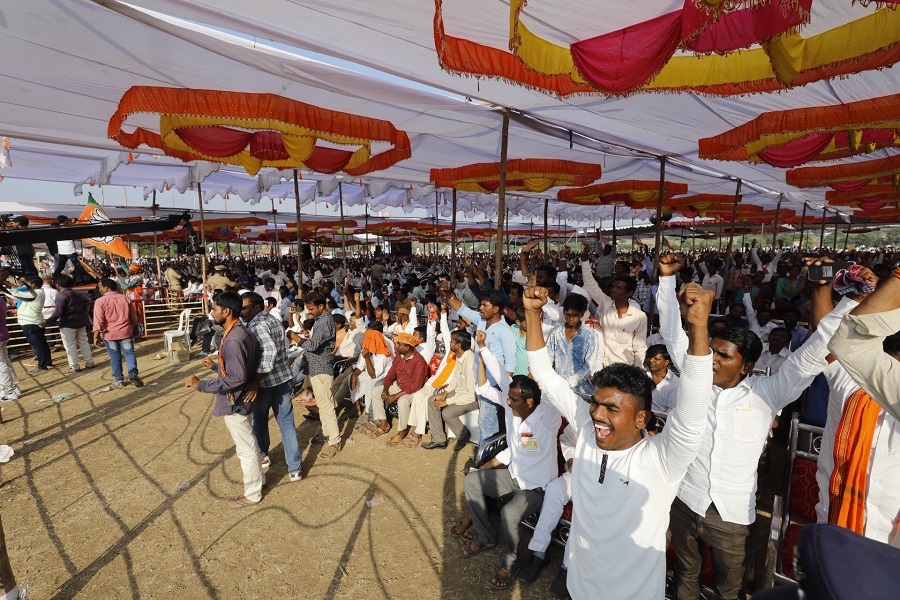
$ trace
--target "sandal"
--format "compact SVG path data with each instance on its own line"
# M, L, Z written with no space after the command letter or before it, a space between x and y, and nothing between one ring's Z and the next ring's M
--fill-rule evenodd
M312 444L326 444L328 440L325 438L323 434L320 433L316 435L310 440L311 445Z
M405 438L404 438L400 444L405 448L414 449L418 447L422 436L417 436L413 437L413 435L409 435Z
M385 434L390 432L391 428L390 423L386 421L379 422L375 429L368 435L373 439L377 438Z
M450 533L455 537L465 537L465 534L475 526L470 515L467 513L462 516L458 523L454 524L450 529ZM471 537L466 539L472 539Z
M491 579L489 583L494 589L501 590L505 590L510 588L515 580L516 573L518 569L516 564L508 566L502 562L494 576Z
M256 505L260 503L261 501L254 502L249 500L246 497L242 496L235 499L228 500L226 504L227 508L238 509Z
M361 422L357 422L355 426L354 425L354 430L363 433L368 433L374 430L375 426L369 420Z
M338 453L340 449L338 446L333 445L329 445L319 454L319 458L326 459L331 459L335 457Z
M496 544L482 545L479 543L477 539L473 539L460 547L459 552L460 557L468 559L488 550L496 548Z
M394 447L398 446L405 440L406 436L405 432L401 433L396 433L390 440L388 440L387 445Z

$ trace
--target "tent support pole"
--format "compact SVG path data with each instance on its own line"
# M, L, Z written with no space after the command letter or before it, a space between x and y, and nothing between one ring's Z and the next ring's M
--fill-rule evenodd
M279 271L282 269L281 254L280 249L280 239L277 227L277 212L275 208L274 202L274 198L270 198L272 205L273 224L275 231L275 242L274 251L276 255L276 258Z
M820 238L819 249L824 248L824 240L826 223L827 213L827 205L823 207L822 223L820 233Z
M502 125L500 159L500 171L498 197L498 218L495 247L496 251L495 261L494 288L500 290L502 281L502 268L503 260L502 247L500 244L504 231L504 219L506 207L506 187L507 165L509 122L509 110L505 106L502 110Z
M452 188L452 217L451 240L451 283L454 289L456 288L457 266L457 192L456 188Z
M342 262L345 278L348 274L346 260L346 240L344 218L343 200L342 191L342 180L339 180L339 200L341 224L342 252Z
M197 193L200 215L200 235L202 248L201 259L201 275L204 287L205 288L207 279L206 243L205 234L205 216L203 204L201 183L197 181ZM204 314L208 314L207 298L206 289L202 295L203 303L203 310Z
M617 213L617 204L613 204L613 211L612 234L612 243L614 249L617 243L616 217Z
M839 217L837 212L835 212L835 221L834 236L833 247L835 250L838 242L838 233Z
M297 240L298 248L297 261L298 293L301 298L303 294L302 289L303 278L302 261L302 239L301 208L299 195L298 170L294 168L293 172L296 216Z
M807 210L807 203L804 201L801 219L801 224L799 238L799 244L798 248L802 253L804 239L805 229L805 218Z
M773 237L772 246L773 250L777 248L778 232L780 224L780 217L782 202L784 195L785 194L781 193L778 198L774 223L773 232Z
M846 251L848 244L850 231L852 223L848 223L847 227L845 231L845 238L843 246L843 250Z
M729 240L725 257L726 263L726 283L730 281L734 267L734 262L732 254L736 223L737 211L737 207L741 197L742 180L738 178L735 193L732 213Z
M652 280L655 280L658 274L659 266L661 238L662 218L662 209L665 187L666 156L659 156L660 166L659 188L658 192L656 218L654 255Z
M162 287L161 264L158 248L157 232L154 231L153 236L153 252L155 257L157 277L157 285ZM157 205L156 202L156 190L153 190L151 211L155 219L156 216Z
M544 198L544 252L545 256L549 256L548 235L548 216L549 198Z

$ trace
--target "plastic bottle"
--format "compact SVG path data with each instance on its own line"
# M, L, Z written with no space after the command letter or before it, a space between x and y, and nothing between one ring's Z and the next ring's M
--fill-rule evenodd
M58 393L60 394L55 394L51 399L56 402L59 402L71 396L71 394L63 393Z

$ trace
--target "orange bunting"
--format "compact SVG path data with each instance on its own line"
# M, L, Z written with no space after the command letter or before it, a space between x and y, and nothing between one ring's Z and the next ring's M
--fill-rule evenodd
M578 185L586 185L600 178L602 173L602 167L598 164L577 162L553 159L515 159L507 161L506 191L527 191L539 193L554 187ZM431 179L437 187L453 188L461 191L485 193L495 193L499 187L500 163L478 163L450 169L431 169Z
M625 204L632 207L655 208L659 193L659 181L626 180L592 185L584 187L560 190L557 195L557 199L562 202L586 205L607 204ZM664 182L664 202L674 196L687 193L689 185L682 183Z

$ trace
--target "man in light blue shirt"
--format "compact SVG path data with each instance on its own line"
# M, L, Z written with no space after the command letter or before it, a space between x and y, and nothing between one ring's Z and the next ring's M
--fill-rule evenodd
M512 376L516 369L516 343L515 334L503 318L502 314L506 304L504 296L500 290L491 289L483 292L478 311L470 309L448 290L443 290L445 301L462 317L476 324L476 331L485 331L487 338L486 342L504 369ZM482 442L500 431L501 420L498 406L478 395L480 441ZM489 372L487 381L496 388L499 384ZM478 364L479 349L476 344L475 366Z
M546 346L556 372L566 380L572 390L590 397L594 391L594 387L589 378L600 367L597 354L599 350L599 338L592 329L582 324L582 318L587 309L588 302L586 298L578 294L570 294L563 304L564 323L554 326L547 339Z

